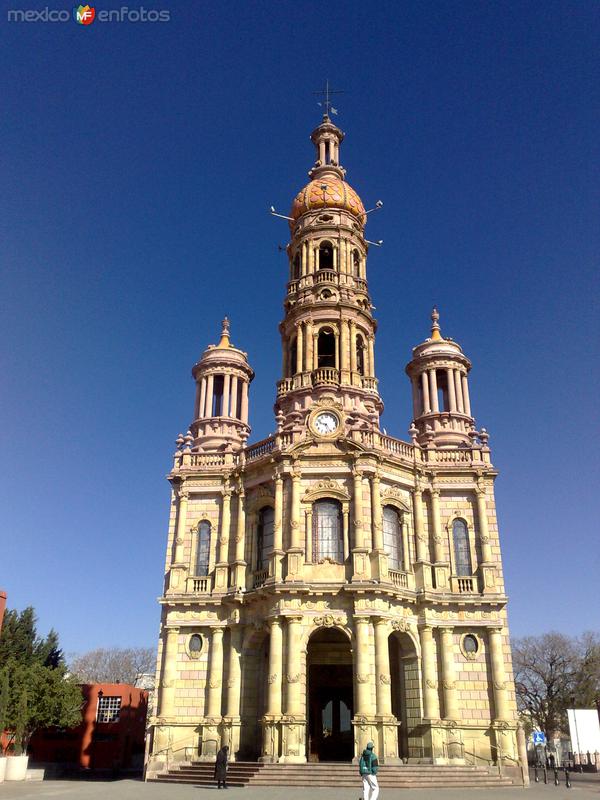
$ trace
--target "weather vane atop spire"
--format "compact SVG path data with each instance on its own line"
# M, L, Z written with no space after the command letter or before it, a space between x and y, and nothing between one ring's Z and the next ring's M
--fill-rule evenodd
M341 94L345 92L341 90L331 90L329 87L329 82L327 78L324 89L313 92L313 94L321 96L324 98L323 102L318 101L319 106L325 109L324 117L329 117L330 113L336 115L338 114L338 110L332 106L331 95Z

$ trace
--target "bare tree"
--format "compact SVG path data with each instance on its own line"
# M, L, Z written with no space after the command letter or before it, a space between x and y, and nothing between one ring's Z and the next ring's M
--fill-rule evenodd
M156 661L156 651L152 648L100 648L72 657L69 663L70 672L84 683L120 683L135 684L139 682L142 676L151 675L153 680Z
M594 707L600 697L600 640L597 634L587 633L578 639L554 632L535 637L524 637L513 642L513 656L517 702L520 710L550 738L557 731L567 731L566 710L570 707Z

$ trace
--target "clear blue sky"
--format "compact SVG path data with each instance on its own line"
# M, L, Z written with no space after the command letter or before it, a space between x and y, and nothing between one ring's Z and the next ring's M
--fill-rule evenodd
M170 8L170 23L14 24L0 16L3 124L1 128L2 408L0 585L7 589L10 607L36 606L42 631L55 626L68 652L113 645L154 645L157 636L169 500L168 473L176 435L190 423L194 390L190 369L208 343L215 341L223 314L231 315L233 342L247 350L257 376L250 390L253 441L273 430L272 407L281 358L278 331L286 278L286 224L267 215L270 204L286 211L314 158L308 135L320 118L313 92L328 78L347 93L338 99L338 122L348 135L341 154L350 181L368 206L381 197L386 206L369 220L368 233L386 244L370 253L367 273L379 323L376 354L388 433L404 438L411 419L410 388L403 371L413 346L427 336L431 305L440 305L442 331L458 340L472 360L471 395L478 424L488 427L498 469L497 496L513 634L598 629L600 602L589 582L600 575L598 419L598 107L600 8L597 2L350 2L333 6L315 2L146 2L145 8ZM12 0L2 8L44 6Z

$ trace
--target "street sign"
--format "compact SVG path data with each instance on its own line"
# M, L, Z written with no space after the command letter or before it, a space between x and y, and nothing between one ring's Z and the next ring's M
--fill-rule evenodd
M532 731L533 745L546 745L546 739L545 734L541 731Z

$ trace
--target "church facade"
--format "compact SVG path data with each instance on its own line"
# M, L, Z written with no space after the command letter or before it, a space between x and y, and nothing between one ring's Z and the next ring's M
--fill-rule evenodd
M476 430L469 394L470 362L456 342L443 336L435 308L430 336L414 348L406 370L414 404L408 442L389 437L380 428L381 401L375 367L375 323L367 281L366 212L359 196L346 181L340 162L341 131L326 115L311 136L317 152L309 183L295 196L290 214L289 274L280 329L283 357L275 404L276 434L249 445L249 387L254 375L245 352L232 344L227 319L218 344L209 346L193 369L196 390L193 418L188 434L179 436L169 479L172 489L157 670L157 704L150 722L148 773L176 760L211 760L225 743L234 759L276 762L353 761L371 739L382 763L498 763L520 772L525 742L518 726L494 492L495 477L486 430Z

